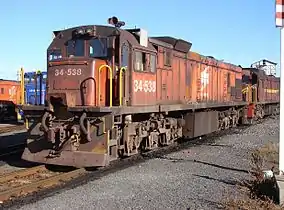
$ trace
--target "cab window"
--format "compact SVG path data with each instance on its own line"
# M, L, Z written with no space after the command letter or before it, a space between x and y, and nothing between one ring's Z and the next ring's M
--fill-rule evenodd
M73 40L69 40L67 43L67 55L68 57L73 56L79 57L80 56L84 56L85 54L85 40L81 39L77 39Z
M135 53L135 58L134 67L135 71L150 72L155 73L156 71L156 55L151 54L143 52L137 51Z
M93 39L89 41L89 51L90 57L107 57L107 42L106 38L101 38L99 39L95 38L97 39Z
M48 53L48 57L49 61L52 61L57 60L62 58L62 54L60 49L55 49L57 50L49 50Z
M146 65L146 53L138 51L136 51L135 54L135 58L134 58L135 60L134 65L135 65L134 69L137 71L142 71L142 72L146 70L145 66L146 67L145 63Z

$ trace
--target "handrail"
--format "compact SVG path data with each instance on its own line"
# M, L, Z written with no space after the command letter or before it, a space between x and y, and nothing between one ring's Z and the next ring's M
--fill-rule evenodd
M123 67L121 67L119 75L119 104L121 107L122 103L122 96L123 94L122 91L123 93L122 88L122 72L125 72L127 70L127 66Z
M246 87L242 89L242 93L245 94L249 94L245 97L248 97L248 102L250 102L251 98L252 89L251 85L247 85Z
M256 103L257 101L257 85L254 85L251 87L253 96L252 100L254 100L251 102Z
M98 106L100 103L100 73L102 69L102 68L106 67L109 71L110 83L110 107L112 107L112 79L113 81L112 76L112 68L108 65L105 64L100 66L98 72L99 70L98 81Z
M249 87L248 85L247 87L246 87L242 89L242 93L247 93L250 88Z
M24 77L24 70L22 67L20 70L20 94L21 92L20 97L20 103L22 106L25 102L24 97L25 99L25 87L24 80L25 82Z

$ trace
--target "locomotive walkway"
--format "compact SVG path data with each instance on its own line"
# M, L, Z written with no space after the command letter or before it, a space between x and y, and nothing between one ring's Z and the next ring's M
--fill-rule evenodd
M31 204L25 205L18 209L117 209L218 209L226 198L236 196L242 198L241 192L238 191L236 185L239 181L250 178L248 173L250 153L251 150L262 146L268 142L278 142L278 137L279 127L277 119L267 119L261 124L255 125L243 130L236 128L234 134L225 136L219 138L213 143L197 146L167 155L155 158L145 162L108 175L94 181L91 181L84 185L58 193Z

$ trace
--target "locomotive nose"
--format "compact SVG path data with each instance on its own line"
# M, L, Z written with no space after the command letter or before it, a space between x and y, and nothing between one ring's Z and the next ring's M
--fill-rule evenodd
M106 99L110 97L105 90L105 86L109 79L111 72L111 70L107 68L106 61L98 59L92 59L80 60L77 58L68 59L68 60L57 62L50 65L48 70L49 72L48 82L49 86L48 90L47 99L50 104L51 100L56 101L56 104L60 100L62 104L70 107L75 106L94 106L105 103Z
M49 66L49 75L48 79L49 87L47 98L48 102L52 105L56 104L56 105L60 104L66 106L75 106L82 105L82 97L84 97L84 93L86 88L90 91L94 91L94 84L88 80L86 81L87 78L94 78L93 70L93 66L96 61L73 60L69 60L63 61L54 65Z

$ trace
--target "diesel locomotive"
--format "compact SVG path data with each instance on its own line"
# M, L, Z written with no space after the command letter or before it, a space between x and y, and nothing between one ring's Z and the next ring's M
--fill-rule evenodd
M83 167L105 166L114 160L171 144L179 138L192 138L208 134L220 130L236 126L241 123L248 123L267 114L277 113L279 105L279 86L267 86L273 96L267 99L261 98L258 85L263 79L255 69L247 69L244 74L243 67L218 60L211 56L205 56L191 51L192 42L168 36L154 37L149 37L147 31L140 29L122 29L125 23L114 17L108 19L109 25L89 25L75 27L53 32L54 38L47 50L46 104L42 106L24 106L23 110L29 123L27 146L22 156L24 160L49 164Z

